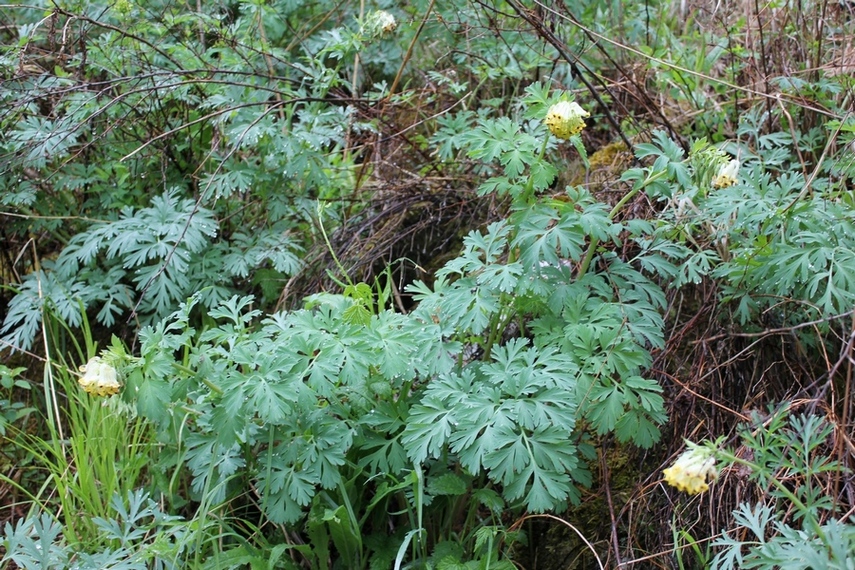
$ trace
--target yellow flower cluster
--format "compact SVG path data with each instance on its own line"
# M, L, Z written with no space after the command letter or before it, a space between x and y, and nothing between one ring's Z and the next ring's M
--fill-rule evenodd
M709 490L708 482L715 479L718 474L715 465L715 459L709 449L690 444L690 449L681 454L672 466L663 470L665 481L670 485L690 494L697 494Z
M117 372L115 368L99 357L93 357L83 366L80 369L83 375L78 381L83 390L90 394L97 396L106 396L118 393L120 385L117 379Z
M581 132L586 125L583 119L590 116L590 113L585 110L575 102L562 101L550 107L547 114L544 122L555 136L561 139L566 140L575 135Z
M729 187L735 185L737 181L738 172L740 167L740 163L738 159L734 159L722 166L717 175L713 179L712 186L717 189Z

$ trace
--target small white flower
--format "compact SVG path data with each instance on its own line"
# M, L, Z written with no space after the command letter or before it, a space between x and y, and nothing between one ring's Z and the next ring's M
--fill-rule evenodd
M383 33L391 33L396 29L397 25L396 19L394 17L391 13L382 10L377 12L377 21L380 28Z
M117 379L117 372L115 368L99 357L94 357L79 369L84 373L78 381L83 390L90 394L97 396L106 396L118 393L120 385Z
M566 140L582 131L586 125L583 119L590 116L589 112L585 110L575 102L562 101L551 106L544 121L552 133L558 138Z
M737 179L740 166L739 160L733 159L721 167L717 175L713 179L712 186L717 189L729 187L735 185L738 181Z
M380 36L391 33L397 28L397 22L394 16L388 12L383 10L379 10L373 12L366 17L362 31L372 37Z
M708 481L716 478L718 474L715 465L715 457L710 449L689 443L689 449L679 456L673 465L662 471L666 482L680 490L692 494L697 494L709 490Z

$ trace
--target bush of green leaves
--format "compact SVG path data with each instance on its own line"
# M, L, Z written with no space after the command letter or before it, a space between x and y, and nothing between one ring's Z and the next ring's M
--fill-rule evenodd
M342 152L346 132L352 110L329 93L343 81L343 57L362 47L353 11L341 14L352 24L337 28L338 34L321 28L307 40L312 51L296 54L286 49L293 39L288 29L331 7L321 3L279 3L277 7L250 2L236 2L233 13L220 4L200 5L197 13L171 2L129 3L90 2L59 5L44 3L47 16L34 5L10 11L17 25L2 31L17 37L0 48L0 66L5 74L0 91L4 111L0 119L0 204L4 209L4 240L24 244L30 236L38 236L37 247L20 252L26 262L18 265L20 283L3 283L14 291L0 329L5 348L30 349L46 310L75 328L81 325L80 303L98 323L111 328L132 319L144 325L163 319L194 291L205 288L207 308L239 292L253 290L269 304L276 300L284 282L302 268L303 245L312 241L313 198L338 198L339 188L349 186L351 159ZM63 41L85 45L49 71L29 64L33 52L57 50L55 30L64 28L69 35ZM338 66L326 67L328 58L338 58Z
M796 325L808 321L845 315L855 301L855 224L851 194L847 189L853 157L850 147L853 122L838 123L837 141L845 149L837 159L820 161L808 177L800 171L792 143L771 135L732 146L733 153L741 156L738 178L733 185L716 189L711 182L730 156L702 139L695 142L687 153L661 131L654 133L652 142L638 145L636 152L640 158L654 161L650 167L629 169L623 176L624 180L655 179L646 189L651 197L662 204L658 227L647 247L674 260L682 260L672 286L698 282L705 277L712 277L720 287L721 297L731 308L731 317L743 326L752 327L765 318L777 326ZM747 137L757 133L756 125L750 126L750 115L741 134Z
M186 469L192 479L192 498L216 507L233 504L250 489L269 521L305 525L316 541L318 564L325 564L324 544L331 541L352 560L378 560L392 552L399 562L408 557L428 559L427 545L454 538L466 547L457 556L485 556L484 528L496 528L504 510L557 511L580 499L579 488L591 482L586 463L591 458L590 435L613 433L621 441L649 447L660 437L657 427L665 418L659 385L642 375L651 362L650 349L663 346L663 290L609 248L650 229L649 223L615 223L608 209L581 188L568 188L563 197L535 196L550 184L556 171L543 151L554 143L541 121L517 123L508 118L483 118L475 123L460 150L484 159L495 174L482 189L516 196L509 218L466 236L462 253L439 271L433 285L417 282L409 290L419 305L407 315L387 310L366 284L350 286L341 294L320 294L306 300L304 309L263 316L249 297L232 297L207 311L208 326L198 328L191 317L206 293L203 289L168 318L141 331L141 358L127 370L124 396L157 426L166 450L157 469ZM551 100L544 88L534 85L521 103L533 117L542 116ZM461 512L466 514L464 528L451 531ZM587 258L590 265L586 273L573 272ZM391 527L393 536L378 544Z

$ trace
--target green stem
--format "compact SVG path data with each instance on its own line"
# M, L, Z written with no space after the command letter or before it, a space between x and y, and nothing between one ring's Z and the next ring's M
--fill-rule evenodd
M514 315L511 309L503 319L501 309L493 321L487 341L484 350L484 354L482 360L486 362L490 359L492 346L495 344L501 334L508 326ZM508 305L510 301L508 294L502 292L499 302L502 307Z
M520 196L523 202L527 205L531 205L533 201L533 190L534 180L530 173L528 180L524 189ZM538 155L533 164L542 161L545 155L545 154L549 140L549 134L544 139L542 146Z
M349 285L353 286L354 285L348 274L338 258L332 246L325 229L322 218L325 207L325 203L319 202L317 207L318 217L318 224L326 245L337 267Z
M198 378L200 382L201 382L218 395L222 395L224 390L203 376L199 375ZM178 363L173 363L173 367L177 370L191 376L197 376L197 372L188 367Z
M585 255L576 278L577 281L582 279L586 273L592 260L595 251L599 244L599 239L595 237L591 241Z
M776 478L770 476L769 483L774 487L783 495L790 500L809 522L814 531L826 547L830 546L824 532L818 522L807 507L793 492L788 489ZM743 459L723 450L717 450L717 456L727 461L740 464L750 468L757 473L763 470L761 466L750 461Z
M185 405L181 405L177 407L183 411L190 415L192 415L196 417L202 416L203 412L191 408Z
M501 333L513 317L513 311L509 311L503 319L501 310L492 322L489 335L486 344L485 343L483 361L489 360L492 348ZM526 206L531 206L534 200L533 191L534 179L530 173L525 187L520 195L521 202ZM539 153L532 164L542 161L545 155L549 140L549 134L544 139ZM509 249L508 258L508 263L513 263L516 258L515 253L513 249ZM504 306L508 303L509 299L507 294L503 293L500 297L500 305Z
M619 211L646 186L652 182L663 176L666 172L664 170L652 173L640 184L635 186L625 195L620 200L612 209L608 215L609 220L613 220ZM579 280L586 274L599 243L599 238L592 238L581 265L576 279Z

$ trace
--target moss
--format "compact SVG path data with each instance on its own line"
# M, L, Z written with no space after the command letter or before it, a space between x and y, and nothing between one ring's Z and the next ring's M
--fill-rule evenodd
M517 548L513 557L525 567L541 570L569 570L599 568L592 552L575 531L580 533L594 546L601 561L607 561L611 547L612 519L607 496L603 489L608 484L615 516L619 515L636 490L639 482L650 473L640 471L640 463L634 455L635 449L630 446L618 446L614 445L605 450L608 469L608 480L604 482L604 474L600 471L598 462L589 465L595 477L594 486L584 494L581 504L570 508L560 517L576 529L553 519L535 518L526 525L530 546L525 552ZM626 520L618 521L619 541L623 544Z
M618 180L621 175L630 165L632 161L632 154L623 142L619 141L608 144L595 152L589 157L589 168L587 172L583 170L577 173L571 181L571 185L586 185L594 192L600 189L607 189L611 182Z

